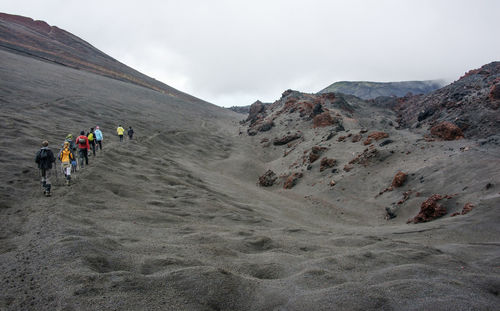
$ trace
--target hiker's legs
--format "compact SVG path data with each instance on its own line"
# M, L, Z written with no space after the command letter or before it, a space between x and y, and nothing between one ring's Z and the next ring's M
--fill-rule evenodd
M79 149L79 163L81 168L85 167L84 166L85 153L83 152L86 152L86 149ZM87 159L87 163L88 165L88 161Z
M94 141L92 144L90 144L93 154L94 157L96 154L96 145Z
M71 179L71 173L72 167L71 163L67 162L61 164L62 169L66 178L66 183L68 186Z
M123 135L119 135L120 142L124 141L123 140Z
M102 141L100 140L98 140L97 143L99 147L98 149L102 150Z
M49 196L50 195L51 185L49 180L50 170L45 169L41 169L41 178L42 186L44 190L44 194L47 196Z
M88 150L86 149L84 149L84 155L86 163L87 166L88 164Z

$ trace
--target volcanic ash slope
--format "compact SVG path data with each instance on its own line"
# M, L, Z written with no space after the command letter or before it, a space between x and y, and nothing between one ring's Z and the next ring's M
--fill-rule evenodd
M474 141L425 142L420 134L394 129L394 116L351 97L339 102L332 98L320 103L339 122L315 127L300 111L277 114L269 130L247 135L247 125L237 124L241 116L202 102L190 102L126 83L1 51L1 142L0 146L2 183L0 263L1 274L0 307L7 310L245 310L494 309L500 302L498 221L499 149L495 144L477 145ZM54 195L48 199L41 196L33 157L42 139L48 139L54 149L69 131L74 133L99 123L105 135L104 150L90 160L90 165L76 174L73 186L65 187L61 179L54 179ZM406 224L406 220L418 214L422 202L433 193L457 195L443 201L449 214L424 224ZM342 169L371 145L362 145L373 131L385 131L393 142L382 147L374 137L378 155L350 164L354 167L348 172ZM137 138L120 144L113 133L118 124L134 126ZM409 174L405 186L378 195L381 190L389 186L398 169ZM276 172L276 184L269 188L255 185L268 168ZM300 132L297 144L273 145L273 139ZM283 189L284 177L297 172L303 175L291 189ZM448 216L470 201L476 206L469 214L452 217ZM322 157L336 159L336 164L320 172ZM314 146L322 147L320 158L310 163L310 154ZM397 217L388 221L384 219L386 206L392 208ZM411 189L412 193L405 203L392 205ZM359 142L352 142L352 136L367 128ZM272 109L281 110L279 102Z

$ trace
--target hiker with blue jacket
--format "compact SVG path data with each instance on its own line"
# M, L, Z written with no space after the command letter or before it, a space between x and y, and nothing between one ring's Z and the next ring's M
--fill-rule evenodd
M96 147L97 150L100 149L102 150L102 145L103 135L99 127L100 126L96 126L96 128L94 132Z

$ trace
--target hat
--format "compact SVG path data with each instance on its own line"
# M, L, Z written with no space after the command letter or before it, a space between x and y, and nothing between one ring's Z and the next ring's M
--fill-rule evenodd
M64 141L64 146L69 146L69 142L68 141Z
M73 138L73 135L72 134L68 134L66 137L66 138L71 139Z
M82 131L81 130L80 135L84 135L85 133L86 132Z
M49 143L48 142L47 140L46 140L42 142L42 146L45 147L47 147Z

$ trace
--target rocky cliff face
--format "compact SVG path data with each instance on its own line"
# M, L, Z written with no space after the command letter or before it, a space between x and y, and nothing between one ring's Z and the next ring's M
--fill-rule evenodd
M37 21L27 17L0 13L0 48L8 51L41 59L69 67L94 73L111 78L131 83L181 98L188 101L200 101L199 99L179 91L163 83L149 77L123 64L100 51L87 42L76 36L55 26L51 26L43 21Z

